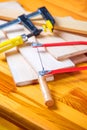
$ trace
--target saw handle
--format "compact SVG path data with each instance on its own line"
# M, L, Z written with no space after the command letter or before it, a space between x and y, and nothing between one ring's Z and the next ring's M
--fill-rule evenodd
M47 85L46 81L46 77L44 76L39 75L39 79L40 87L44 97L45 102L45 106L46 104L49 108L50 107L54 105L54 100L53 100L51 95L50 92L50 91Z

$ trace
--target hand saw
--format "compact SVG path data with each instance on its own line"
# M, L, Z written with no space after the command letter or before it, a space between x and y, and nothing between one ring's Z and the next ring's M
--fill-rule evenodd
M39 43L32 43L32 47L36 48L36 47L40 48L38 47L49 47L62 46L66 46L79 45L87 45L87 41L70 41L72 42L68 42L54 43L47 43L43 44ZM74 72L83 70L87 70L87 66L84 66L80 67L75 67L65 68L54 70L45 70L38 72L42 75L53 74L63 73L68 72Z

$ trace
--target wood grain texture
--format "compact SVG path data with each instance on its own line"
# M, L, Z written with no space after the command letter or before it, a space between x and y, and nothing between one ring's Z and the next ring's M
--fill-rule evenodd
M0 10L1 8L0 15L3 20L3 15L7 17L9 17L9 19L14 18L12 19L16 18L18 18L16 17L26 12L25 11L22 7L21 7L19 3L15 1L11 1L7 2L9 1L5 2L7 1L1 3L0 1ZM14 10L16 11L13 11Z
M9 94L9 97L4 97L6 96L0 95L1 100L3 97L3 102L1 102L0 110L1 114L6 113L11 120L14 118L14 120L13 122L17 121L18 125L20 121L20 123L22 127L29 128L27 127L34 128L32 127L38 128L38 126L41 126L41 128L46 129L62 129L66 128L67 129L81 129L85 130L87 127L87 116L81 112L75 110L76 108L73 109L71 105L69 108L66 104L66 102L62 103L61 103L64 95L73 90L75 94L75 90L74 88L78 85L77 81L79 81L81 85L81 75L86 76L83 72L83 74L77 75L75 77L68 75L67 74L58 76L55 78L61 77L59 78L61 79L56 81L57 85L55 87L55 91L52 84L51 85L50 83L53 94L55 94L55 99L59 99L57 100L56 101L56 108L53 108L50 110L44 107L42 103L42 99L38 97L40 97L39 90L38 86L32 86L28 87L18 88L18 92ZM69 88L70 83L73 83L73 85ZM32 120L34 122L33 126L29 124L31 123L32 125ZM67 79L64 79L64 75L66 78L67 75ZM87 88L86 86L85 86L85 91ZM81 99L84 96L80 96ZM71 100L71 102L73 106L73 102ZM75 103L78 101L74 100ZM84 81L84 85L85 85L87 85L85 83ZM78 79L75 78L78 77ZM40 122L44 121L43 122L43 123ZM34 124L38 124L36 125L34 125ZM53 84L55 83L54 81ZM68 101L68 96L67 99ZM48 120L50 119L51 121ZM68 85L67 83L68 81ZM59 82L59 86L58 84ZM35 94L36 92L36 96ZM39 103L38 101L39 99ZM22 116L21 114L22 112ZM31 119L33 118L33 120ZM62 82L63 81L65 82ZM61 101L58 101L59 100ZM11 113L12 111L12 114ZM56 116L53 116L54 115ZM12 119L11 117L12 116ZM21 119L23 120L20 120ZM22 121L24 122L21 122ZM26 121L28 122L25 122Z
M74 32L74 33L85 34L87 35L87 22L85 21L76 20L71 17L59 18L58 17L55 17L56 25L59 26L60 29L58 29L64 31L64 30L68 30L68 31L71 30L71 32ZM62 28L65 28L64 30ZM75 32L75 30L77 31ZM68 28L66 29L66 28Z
M22 130L22 129L13 124L7 120L1 117L0 118L0 129L4 130L8 129L7 130L11 129L18 130Z
M87 62L87 55L83 54L76 56L70 58L74 64L79 64L80 63Z
M46 81L46 77L44 76L39 75L38 79L40 84L40 86L44 99L45 105L49 106L47 107L52 107L54 105L54 101L52 97L48 86Z
M87 109L86 105L87 97L87 71L83 71L78 73L70 73L60 74L55 76L55 81L51 82L48 83L50 89L55 101L55 106L49 109L44 106L43 101L43 99L40 90L39 85L28 85L28 86L15 89L14 84L13 80L12 82L12 77L8 67L7 62L0 59L0 80L1 78L0 87L1 91L0 92L0 116L2 116L13 123L17 125L22 127L22 130L25 129L29 130L30 129L35 129L56 130L86 130L87 128ZM8 90L4 91L5 90L8 85ZM80 64L83 65L87 65L87 63L83 63L85 64ZM7 125L9 125L9 129L11 129L10 124ZM9 94L8 93L9 90L11 90ZM12 90L15 90L13 94ZM15 130L15 126L14 129Z

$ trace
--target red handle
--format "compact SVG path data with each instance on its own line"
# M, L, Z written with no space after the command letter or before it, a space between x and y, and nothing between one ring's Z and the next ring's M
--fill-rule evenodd
M87 70L87 66L80 66L82 67L77 67L65 68L53 70L48 72L47 74L55 74L67 72L74 72L83 70Z
M64 42L54 43L50 43L41 44L39 45L37 44L34 46L32 46L36 48L37 47L48 47L61 46L65 46L78 45L87 45L87 41L73 41L69 42Z

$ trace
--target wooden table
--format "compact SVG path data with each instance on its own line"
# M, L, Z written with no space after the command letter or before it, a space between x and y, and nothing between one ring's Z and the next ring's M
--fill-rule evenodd
M32 130L37 130L41 129L52 130L86 130L87 128L87 76L87 71L84 71L72 73L67 73L63 74L55 75L55 81L49 82L48 84L51 91L51 93L55 101L55 105L51 108L47 108L44 104L44 102L43 97L38 84L20 87L16 87L12 78L12 76L8 67L7 63L4 58L3 54L0 54L0 116L3 118L0 118L0 130L4 130L4 129L8 130L12 129L15 130L22 130L20 129L27 130L25 129ZM31 0L28 6L27 0L19 0L19 1L24 7L30 11L35 11L39 4L39 7L44 5L43 4L43 3L45 4L52 13L54 15L60 16L64 16L69 15L74 17L75 18L83 20L87 20L87 16L86 11L82 12L81 13L81 8L83 8L83 4L78 4L78 8L77 9L77 4L76 0L75 0L74 5L72 8L70 7L71 3L69 0L65 3L56 0L55 4L54 1L50 2L47 0L48 1L44 3L44 2L44 0L37 0L36 4L35 1ZM82 64L87 66L87 63ZM64 6L65 4L64 9L63 8L63 4ZM18 127L14 126L16 125L20 127Z
M60 74L55 76L55 81L49 82L48 84L55 102L55 106L51 108L47 108L44 104L43 98L38 84L37 84L26 86L16 88L13 81L12 77L7 64L5 60L4 59L3 55L0 55L0 91L0 115L6 119L23 128L24 129L35 129L57 130L59 129L64 130L64 129L68 130L72 129L73 130L82 130L87 129L87 104L86 106L87 100L87 71L86 71L71 73ZM83 64L86 65L87 65L87 64Z

